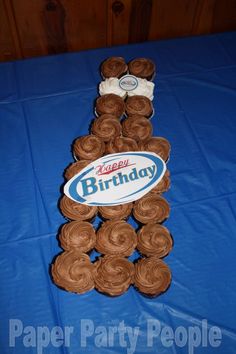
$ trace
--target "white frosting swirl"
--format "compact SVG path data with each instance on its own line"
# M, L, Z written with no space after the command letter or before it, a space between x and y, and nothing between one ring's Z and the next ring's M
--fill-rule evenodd
M137 87L133 90L128 92L128 96L132 96L139 95L145 96L151 100L152 101L154 97L153 95L154 87L155 86L154 83L145 79L139 78L137 78L138 82L138 83Z
M119 79L117 78L107 78L99 84L99 93L101 96L107 94L115 94L123 98L126 94L126 90L125 92L119 85Z
M138 82L138 84L136 88L127 92L123 89L120 87L118 78L107 78L99 84L99 93L101 96L107 94L115 94L123 98L128 94L128 96L132 96L139 95L145 96L151 100L153 100L154 96L153 97L154 87L154 83L145 79L140 78L136 78Z

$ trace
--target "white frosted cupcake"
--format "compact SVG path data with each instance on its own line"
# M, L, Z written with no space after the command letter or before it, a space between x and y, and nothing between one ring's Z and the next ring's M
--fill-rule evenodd
M138 78L138 83L137 87L133 90L132 91L128 91L128 96L135 96L137 95L146 97L152 101L154 97L153 95L155 84L152 82L148 81L145 79Z
M125 99L126 95L127 95L126 91L121 88L119 84L119 80L120 79L112 77L114 78L110 78L106 79L99 84L99 94L102 96L106 94L115 94Z

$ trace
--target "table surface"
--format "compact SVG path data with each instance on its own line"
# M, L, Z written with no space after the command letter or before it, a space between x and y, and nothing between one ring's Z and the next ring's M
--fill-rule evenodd
M1 322L0 341L1 353L110 353L210 353L233 354L236 350L236 281L235 266L236 244L236 62L236 32L215 35L145 43L0 64L0 130L1 134L0 199L1 220L0 227L0 316ZM165 195L171 206L171 216L165 224L170 230L174 239L174 249L165 260L172 270L173 281L168 291L159 297L152 299L143 296L131 288L122 296L114 298L107 297L93 290L83 295L78 295L62 291L53 284L49 275L49 268L53 258L61 251L57 239L58 229L65 221L58 208L64 168L72 161L71 144L76 137L87 134L89 123L94 116L93 103L98 94L97 86L100 81L99 65L107 56L125 56L127 61L135 57L145 56L153 59L157 65L154 105L156 114L153 119L154 135L163 136L171 142L172 150L168 167L171 172L172 187ZM10 322L11 318L22 321L22 326L32 326L36 329L45 325L50 331L54 326L73 327L70 344L57 347L51 341L43 351L39 335L36 343L24 341L24 335L30 332L21 328L18 322ZM196 327L203 331L203 319L208 335L213 325L220 328L222 339L219 348L202 342L192 351L190 330ZM119 331L107 342L109 328L122 328L122 323L126 330L123 340ZM175 340L167 342L166 326L170 326L175 336ZM129 335L137 327L137 342L132 344ZM9 347L9 336L15 334L15 347ZM86 327L89 332L85 348L84 335ZM179 334L187 334L186 342Z

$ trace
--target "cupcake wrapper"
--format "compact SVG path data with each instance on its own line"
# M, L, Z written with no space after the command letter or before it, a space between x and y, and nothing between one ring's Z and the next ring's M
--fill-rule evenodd
M99 115L97 112L96 108L95 106L94 111L95 115L97 118L101 116L103 114ZM126 113L122 114L121 116L117 117L119 116L116 117L120 120L121 120L125 114ZM106 114L105 112L104 114Z

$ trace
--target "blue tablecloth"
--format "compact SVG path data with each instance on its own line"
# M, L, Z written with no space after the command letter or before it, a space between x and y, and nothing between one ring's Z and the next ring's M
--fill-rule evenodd
M232 354L236 352L236 280L235 267L236 245L236 32L207 36L145 43L0 64L0 130L1 134L0 199L1 222L0 227L0 320L0 354L55 353L138 353L209 353ZM80 295L65 292L56 287L50 279L49 270L53 257L61 251L56 238L59 226L66 221L57 209L64 168L72 161L71 144L75 137L88 133L88 125L93 116L93 103L97 95L97 86L100 81L99 65L106 57L114 55L124 56L127 61L135 57L143 56L152 58L157 63L157 74L155 78L155 116L152 120L155 135L166 137L172 144L171 158L168 165L171 172L172 187L165 195L171 206L171 216L165 224L170 230L175 241L173 251L165 260L172 270L173 280L170 289L162 296L152 299L142 296L132 288L120 297L110 298L95 291ZM72 335L66 335L65 326Z

